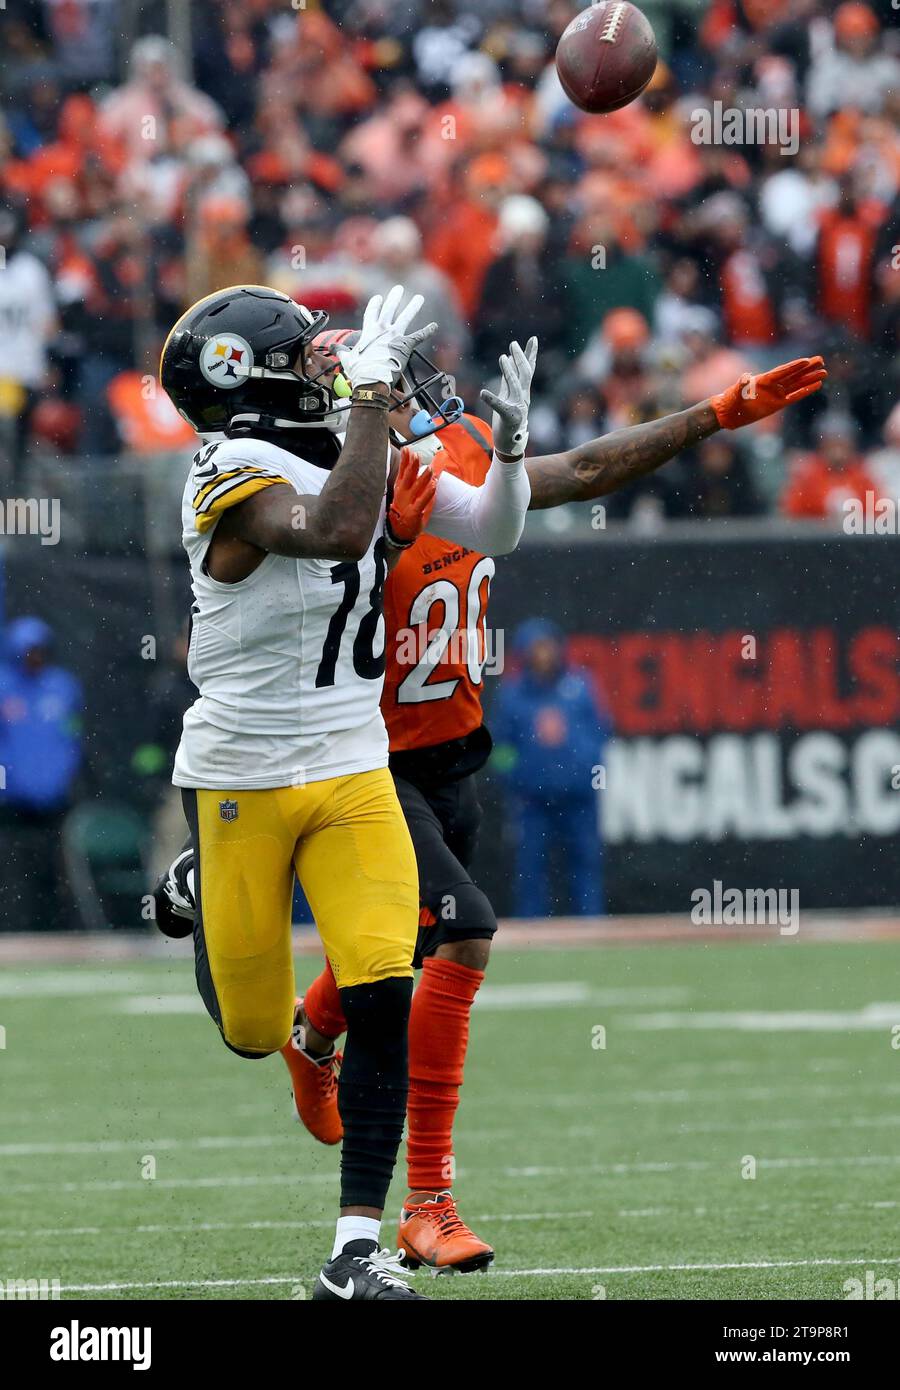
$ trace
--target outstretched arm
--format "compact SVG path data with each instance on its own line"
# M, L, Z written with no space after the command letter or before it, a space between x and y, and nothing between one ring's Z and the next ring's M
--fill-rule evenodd
M492 426L494 452L488 473L482 485L476 488L447 472L438 477L435 504L427 528L430 533L488 555L503 555L515 549L523 531L529 502L529 485L523 456L527 445L530 392L538 350L537 338L531 337L524 351L516 341L511 344L509 354L500 357L502 382L499 395L483 389L480 396L493 407Z
M526 460L526 469L531 486L530 509L537 510L607 495L651 472L683 450L723 428L735 429L764 418L819 390L826 374L822 357L800 358L757 376L748 373L726 391L684 411L591 440L567 452Z
M545 509L575 501L585 501L612 493L654 470L683 450L721 429L709 401L689 409L648 423L622 429L584 443L566 452L526 460L526 469L531 487L530 510Z

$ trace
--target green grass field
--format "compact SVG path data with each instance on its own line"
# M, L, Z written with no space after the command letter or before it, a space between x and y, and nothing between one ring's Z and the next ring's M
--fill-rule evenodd
M491 1274L434 1279L422 1271L415 1285L437 1299L842 1298L848 1277L899 1277L900 1051L892 1048L892 1025L900 1022L900 943L810 944L775 939L762 942L497 952L476 1018L458 1130L458 1194L463 1214L497 1249ZM7 1042L0 1054L0 1278L58 1278L63 1298L286 1299L307 1297L330 1240L337 1186L338 1153L315 1144L291 1119L286 1072L278 1057L254 1064L229 1055L194 999L191 963L184 957L110 965L7 967L0 976L0 1016ZM391 1244L403 1184L394 1182L385 1234ZM316 962L300 958L298 979L310 979Z

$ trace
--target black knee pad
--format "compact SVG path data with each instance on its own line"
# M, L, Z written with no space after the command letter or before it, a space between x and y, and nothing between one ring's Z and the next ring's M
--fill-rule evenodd
M439 946L452 942L476 939L491 939L497 931L497 920L492 906L485 893L467 878L446 891L439 902L435 901L427 905L436 919L434 923L420 928L414 959L415 968L420 968L423 960L433 955Z
M343 988L339 991L347 1028L343 1062L338 1089L338 1104L344 1128L341 1164L341 1206L368 1206L383 1210L403 1130L408 1088L407 1029L413 982L411 978L390 977L379 981Z

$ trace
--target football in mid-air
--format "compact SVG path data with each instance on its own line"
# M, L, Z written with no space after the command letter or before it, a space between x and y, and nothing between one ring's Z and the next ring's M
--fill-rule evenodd
M646 16L628 0L602 0L575 16L563 33L556 49L556 66L563 87L570 99L583 111L596 114L614 111L634 100L649 83L657 64L657 48L654 32Z

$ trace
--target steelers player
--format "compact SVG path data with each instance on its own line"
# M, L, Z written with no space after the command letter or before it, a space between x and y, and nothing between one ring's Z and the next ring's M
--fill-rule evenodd
M410 1193L403 1205L398 1239L410 1268L419 1263L465 1271L485 1267L494 1251L461 1221L453 1194L453 1129L467 1048L470 1009L485 972L496 922L490 903L468 876L480 817L474 775L490 755L491 742L481 710L486 610L493 565L488 555L426 535L401 555L386 584L387 669L382 708L390 739L390 766L414 843L419 870L421 911L415 963L423 969L409 1016L410 1082L407 1152ZM721 428L734 429L770 415L818 390L826 374L821 357L794 360L758 377L744 377L725 392L684 411L589 441L565 453L526 460L533 510L605 496L630 483ZM313 1134L325 1143L339 1143L343 1127L334 1092L342 1058L334 1043L345 1029L339 994L329 964L299 1002L294 1040L283 1052L291 1072L297 1113ZM494 413L494 435L480 419L465 414L421 437L421 410L408 392L395 390L391 422L394 440L410 440L422 460L477 485L488 470L494 448L524 448L525 438L510 439L504 420ZM170 913L190 915L190 849L172 864L165 882ZM338 329L316 340L325 351L356 341L356 335ZM417 662L408 661L410 633L425 632Z
M403 1265L379 1245L380 1221L402 1131L408 1082L407 1033L418 910L418 881L412 844L387 767L388 740L379 708L384 668L383 587L388 562L427 521L450 539L502 553L518 543L529 493L521 459L495 459L478 490L404 460L386 513L390 389L431 327L409 331L423 300L417 295L401 310L402 288L369 301L357 343L340 352L344 399L336 399L333 363L322 371L311 343L328 319L263 286L239 286L215 292L186 312L169 335L161 358L160 381L178 409L204 439L186 482L181 516L194 593L188 670L201 695L186 713L174 771L191 831L196 971L200 993L227 1046L241 1057L259 1058L286 1047L294 1025L295 995L291 939L291 899L295 871L312 909L333 973L347 1036L337 1101L343 1132L340 1211L332 1255L316 1281L315 1300L419 1298L402 1279Z

